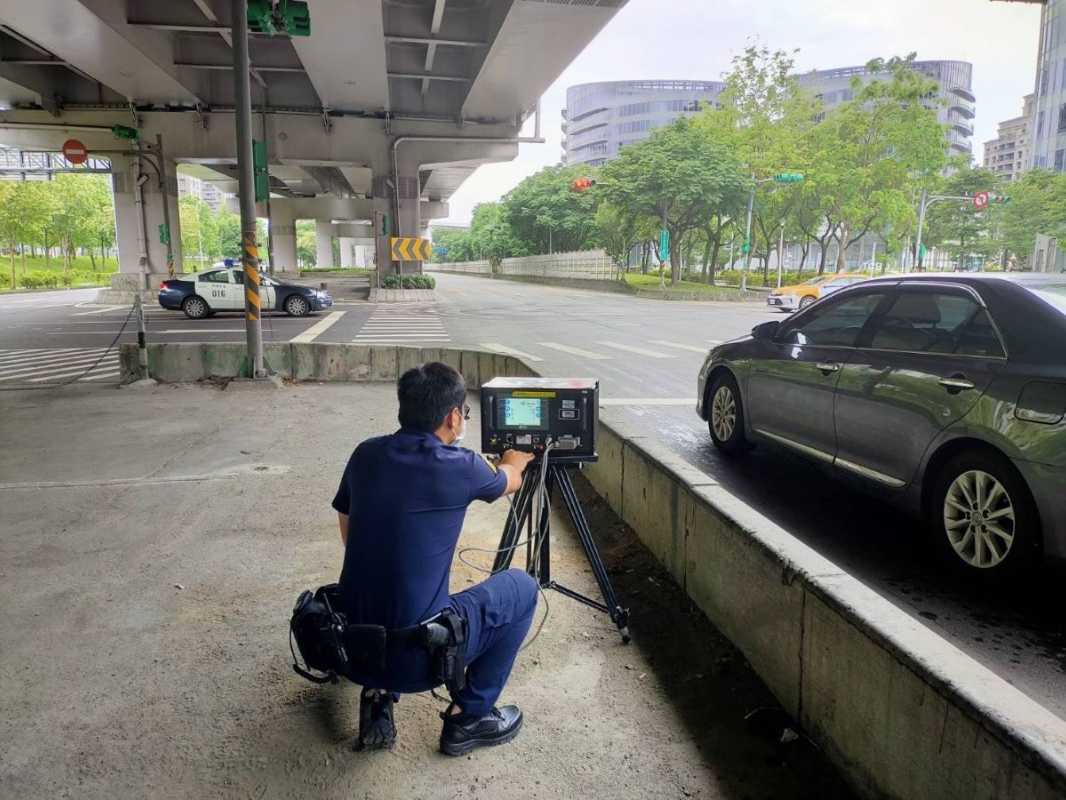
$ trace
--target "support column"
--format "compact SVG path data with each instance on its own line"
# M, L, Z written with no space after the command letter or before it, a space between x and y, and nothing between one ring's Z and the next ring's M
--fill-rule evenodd
M340 237L339 242L341 267L349 268L353 266L353 257L354 239L347 237Z
M160 282L168 277L168 256L166 244L160 241L160 226L164 225L163 194L160 188L158 174L145 157L142 161L143 175L147 178L140 185L140 194L143 205L138 204L138 171L135 157L112 155L112 181L116 230L116 240L119 256L119 272L112 277L112 288L121 291L133 291L139 289L157 289ZM169 209L171 249L175 274L182 272L181 230L178 212L176 162L166 161L165 168L167 179L166 196Z
M334 265L333 261L332 240L332 221L328 220L316 220L316 267L321 268L332 268Z
M422 231L419 169L420 165L416 150L410 149L405 151L401 149L397 161L399 175L394 177L399 188L397 215L396 236L409 237L419 237ZM393 265L397 268L402 267L402 274L414 274L422 271L422 263L418 261L409 261Z
M272 237L275 263L274 267L275 273L297 273L299 268L297 256L297 250L295 220L291 210L284 201L274 199L271 203L269 224Z

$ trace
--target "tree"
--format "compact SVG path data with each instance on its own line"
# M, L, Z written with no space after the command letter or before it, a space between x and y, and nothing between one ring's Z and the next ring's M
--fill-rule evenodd
M828 228L835 229L838 242L837 270L846 270L846 249L871 230L890 231L906 229L914 214L912 199L915 187L936 180L945 163L945 137L935 109L928 106L928 99L936 94L935 84L909 67L914 54L905 59L875 60L866 65L869 73L891 71L891 81L876 80L863 85L859 78L852 80L853 99L829 111L813 133L812 176L821 196Z
M297 220L295 224L297 257L300 266L315 266L317 259L316 225L314 220ZM238 221L238 238L237 243L239 248L239 218Z
M446 262L453 263L473 260L469 230L443 229L433 230L433 251L432 260L438 262Z
M658 230L658 220L650 216L632 216L623 209L603 201L597 209L594 220L597 228L597 239L616 265L627 265L630 253L637 244L655 237Z
M962 268L969 257L978 256L984 261L1001 248L994 235L993 223L1001 208L994 206L979 211L971 201L948 200L929 207L927 227L923 233L923 243L947 250ZM996 192L1000 191L999 180L995 173L983 168L972 168L967 165L946 178L937 188L937 193L950 196L971 198L977 192L985 191Z
M46 204L44 187L38 182L12 182L2 181L0 185L0 237L7 242L9 248L12 289L16 288L16 256L19 244L33 241L40 236L40 230L43 225L43 216Z
M1033 170L1026 173L1018 180L1009 184L1010 201L997 211L1000 217L1003 245L1009 253L1027 261L1033 251L1036 235L1041 234L1059 238L1061 242L1066 242L1066 174L1059 174L1044 170Z
M568 167L556 166L546 168L525 179L501 200L505 220L510 227L516 240L530 253L567 252L581 250L593 246L597 229L595 215L598 197L594 191L573 191L571 184L575 179L595 176L595 170L587 166L577 165Z
M494 268L506 257L529 255L524 243L517 238L507 221L502 203L491 202L479 204L474 208L470 230L470 248L475 258L488 259Z
M602 168L598 187L603 199L633 218L651 217L659 221L670 233L671 283L677 283L681 273L681 256L686 236L695 229L701 228L717 213L733 214L743 204L749 184L739 161L728 149L686 118L680 118L668 126L658 129L648 139L623 149L618 157Z

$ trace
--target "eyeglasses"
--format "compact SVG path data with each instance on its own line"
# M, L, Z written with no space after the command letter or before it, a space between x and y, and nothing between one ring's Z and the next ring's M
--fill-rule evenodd
M464 404L461 409L462 416L465 422L470 420L471 408L468 404Z

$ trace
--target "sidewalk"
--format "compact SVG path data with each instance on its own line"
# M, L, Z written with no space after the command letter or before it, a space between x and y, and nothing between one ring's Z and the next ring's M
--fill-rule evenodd
M426 798L831 798L848 796L822 756L802 740L784 746L769 714L745 724L748 711L777 704L740 656L669 581L638 542L578 481L620 599L632 608L633 645L623 646L608 618L553 592L544 632L520 657L502 701L521 704L527 724L514 743L453 760L436 753L442 705L428 695L405 696L397 707L399 741L393 753L355 754L350 745L358 724L358 689L352 685L315 687L292 673L286 636L289 613L299 591L336 579L342 552L330 501L346 457L359 439L395 429L395 397L392 385L301 385L273 389L232 382L227 389L178 385L139 390L76 386L57 392L0 393L0 675L0 796L25 798L203 797ZM559 523L552 546L552 576L580 591L595 594L595 585L576 538ZM473 505L460 544L495 548L507 506ZM454 590L476 582L478 574L458 562L452 576Z

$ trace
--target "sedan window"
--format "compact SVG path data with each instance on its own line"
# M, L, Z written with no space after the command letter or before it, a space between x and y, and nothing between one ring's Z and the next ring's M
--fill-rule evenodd
M1003 351L987 313L972 297L959 293L924 291L905 291L898 295L892 306L876 323L870 343L871 348L898 351L987 356L1003 356Z
M230 283L228 270L218 270L212 272L204 273L198 279L203 282L220 283Z
M779 341L788 344L820 346L853 346L863 328L886 295L882 292L866 292L854 294L836 301L818 305L798 320L796 325L785 330Z

